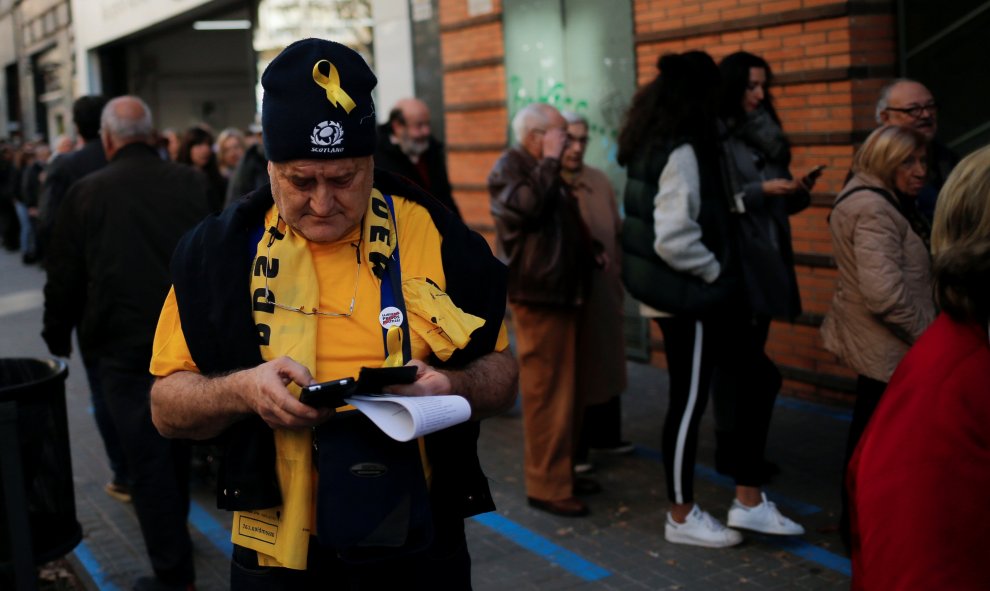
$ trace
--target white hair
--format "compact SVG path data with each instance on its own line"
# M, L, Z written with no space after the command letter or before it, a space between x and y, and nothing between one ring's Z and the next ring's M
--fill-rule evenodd
M882 118L882 114L889 106L889 96L894 87L902 83L910 83L921 84L913 79L905 78L898 78L885 85L881 90L880 95L875 108L875 119L878 124L885 124Z
M146 103L138 97L129 95L115 98L109 101L104 108L101 115L101 131L107 134L115 140L124 142L150 139L153 129L151 114L150 110ZM128 112L124 114L118 113L117 106L124 101L133 101L140 105L139 116L135 117L135 113Z
M548 124L548 119L545 107L547 106L542 103L531 103L519 110L513 118L511 125L513 133L516 143L521 143L528 133L539 126Z
M565 111L561 113L561 114L568 124L568 125L575 124L580 124L589 127L587 119L584 115L571 111Z

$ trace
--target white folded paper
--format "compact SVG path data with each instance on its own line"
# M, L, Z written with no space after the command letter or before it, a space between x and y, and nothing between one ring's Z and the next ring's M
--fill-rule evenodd
M364 414L386 434L397 441L405 442L468 420L471 414L470 405L465 398L457 395L415 396L404 396L385 394L378 395L357 395L344 400Z

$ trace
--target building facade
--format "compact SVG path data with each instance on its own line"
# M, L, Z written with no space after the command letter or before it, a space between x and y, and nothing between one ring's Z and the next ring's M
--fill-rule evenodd
M804 314L793 323L774 323L769 346L792 394L844 398L852 389L852 373L822 348L818 327L831 299L836 274L826 220L833 197L842 185L857 144L875 127L874 107L880 88L895 76L916 77L931 88L939 103L940 139L961 155L990 141L990 79L982 62L989 51L990 0L960 0L938 3L919 0L397 0L0 0L0 138L49 139L71 130L71 104L75 97L91 93L141 95L153 109L159 126L180 129L204 122L217 129L251 124L260 106L259 72L290 41L309 36L333 38L353 46L371 62L380 79L376 99L380 122L399 98L415 95L425 100L434 114L434 133L447 142L449 170L457 202L466 220L493 241L494 232L485 181L492 164L511 141L508 124L517 109L535 100L585 114L590 122L589 162L605 170L621 195L625 174L615 161L616 137L634 90L655 76L657 58L665 53L702 48L716 59L742 49L764 56L774 69L777 106L793 145L793 170L799 172L820 164L828 165L807 211L791 218ZM637 319L631 302L627 322L630 351L661 365L663 346L656 328Z
M764 56L774 71L776 105L793 145L792 171L800 172L822 163L827 166L807 211L791 218L799 284L805 313L793 323L774 322L768 348L785 376L785 389L795 395L846 399L852 390L854 374L823 349L818 329L832 297L836 274L827 222L831 203L849 171L855 148L875 127L874 111L880 88L896 76L915 76L931 88L940 104L940 138L961 154L990 141L990 111L985 106L990 84L983 61L990 48L985 31L990 22L990 2L983 0L937 3L920 0L619 0L605 3L588 0L440 0L440 24L449 166L458 206L475 228L493 236L485 180L493 162L510 142L509 121L518 108L532 99L586 112L591 119L592 143L588 161L608 171L621 195L623 178L614 161L614 134L632 92L655 76L657 59L664 53L698 49L707 51L716 59L742 49ZM641 348L641 333L647 330L652 363L663 364L663 344L656 327L628 322L631 349Z

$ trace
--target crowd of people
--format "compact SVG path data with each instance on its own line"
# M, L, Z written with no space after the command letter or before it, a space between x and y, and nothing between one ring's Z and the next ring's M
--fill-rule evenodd
M580 517L591 512L585 497L602 489L588 477L579 434L609 414L605 407L590 406L587 372L603 368L622 384L624 372L599 362L613 341L599 328L581 323L584 317L619 319L621 302L596 300L596 285L618 284L617 265L627 292L639 301L641 316L656 319L662 334L669 378L669 402L661 436L669 506L664 535L668 542L708 547L728 547L742 542L741 530L789 537L804 534L804 527L782 514L761 489L779 469L763 455L782 375L765 351L771 320L792 321L802 312L788 217L806 209L823 164L791 175L791 147L773 103L771 65L743 50L717 63L701 50L661 56L656 77L636 93L618 138L618 160L626 169L625 218L617 228L612 189L588 180L575 180L571 162L587 137L567 126L576 119L542 103L521 108L511 123L516 144L495 163L488 180L500 254L509 266L508 297L516 330L524 424L526 489L530 506L559 516ZM936 139L938 106L928 89L916 81L898 78L883 88L877 103L877 127L857 150L846 183L833 202L828 221L838 273L834 297L821 329L825 347L858 374L843 473L835 475L844 505L838 529L854 564L854 587L865 589L910 588L986 588L990 581L978 562L982 547L975 539L990 513L976 501L990 475L985 459L990 433L985 424L990 365L987 331L987 221L990 210L990 147L972 154L952 173L959 159ZM694 497L693 483L699 423L710 395L715 405L715 469L735 480L735 494L724 523L702 509ZM602 337L597 350L580 350L585 330ZM599 208L591 217L580 215L590 207Z
M315 588L330 577L356 588L471 588L463 518L495 508L477 456L478 420L503 412L521 392L526 497L531 508L565 518L590 514L589 496L601 491L590 450L629 454L635 447L621 436L621 393L627 388L622 301L628 292L663 335L670 401L661 430L668 502L664 538L671 543L717 548L740 544L743 531L799 537L805 528L782 513L762 489L780 468L764 457L782 374L766 351L772 320L792 321L802 312L788 217L808 208L822 165L792 173L792 148L774 104L772 66L760 56L739 51L717 62L702 50L661 56L655 78L636 92L619 134L617 156L628 177L622 207L605 173L584 162L590 127L585 116L538 102L522 107L511 120L513 142L487 177L498 253L464 224L452 193L443 144L431 135L429 107L417 98L401 99L378 126L371 94L378 80L358 54L334 42L311 39L289 45L265 70L261 126L215 133L205 125L155 132L150 108L138 97L81 97L72 113L79 141L1 146L0 223L4 246L47 269L43 336L53 355L70 356L75 330L112 475L106 493L135 506L154 573L135 582L137 591L189 591L194 585L193 549L188 533L190 440L210 440L218 449L217 505L234 512L232 589ZM978 536L990 518L979 494L990 482L988 303L990 299L990 147L961 161L936 139L938 108L929 90L914 80L895 80L883 89L877 105L877 127L859 148L828 218L838 276L834 298L821 328L825 347L857 374L855 406L846 448L840 529L852 557L857 589L889 588L894 575L935 588L986 588ZM411 396L456 393L469 400L472 421L402 444L388 439L356 411L300 403L300 388L357 374L362 367L416 366L416 379L385 390ZM724 521L701 508L693 490L699 426L710 396L715 409L715 468L736 483ZM930 539L965 539L966 549L931 550ZM379 465L388 478L368 479L353 469ZM507 302L516 340L513 356L505 323Z

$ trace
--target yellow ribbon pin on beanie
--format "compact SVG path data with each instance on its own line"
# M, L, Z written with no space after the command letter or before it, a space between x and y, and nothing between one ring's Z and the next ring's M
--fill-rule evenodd
M353 99L344 91L340 85L340 77L337 69L332 63L327 60L321 60L315 63L312 72L314 82L326 91L326 95L331 104L343 108L348 114L357 106ZM320 70L320 65L324 63L328 64L329 68L329 76L324 75Z

